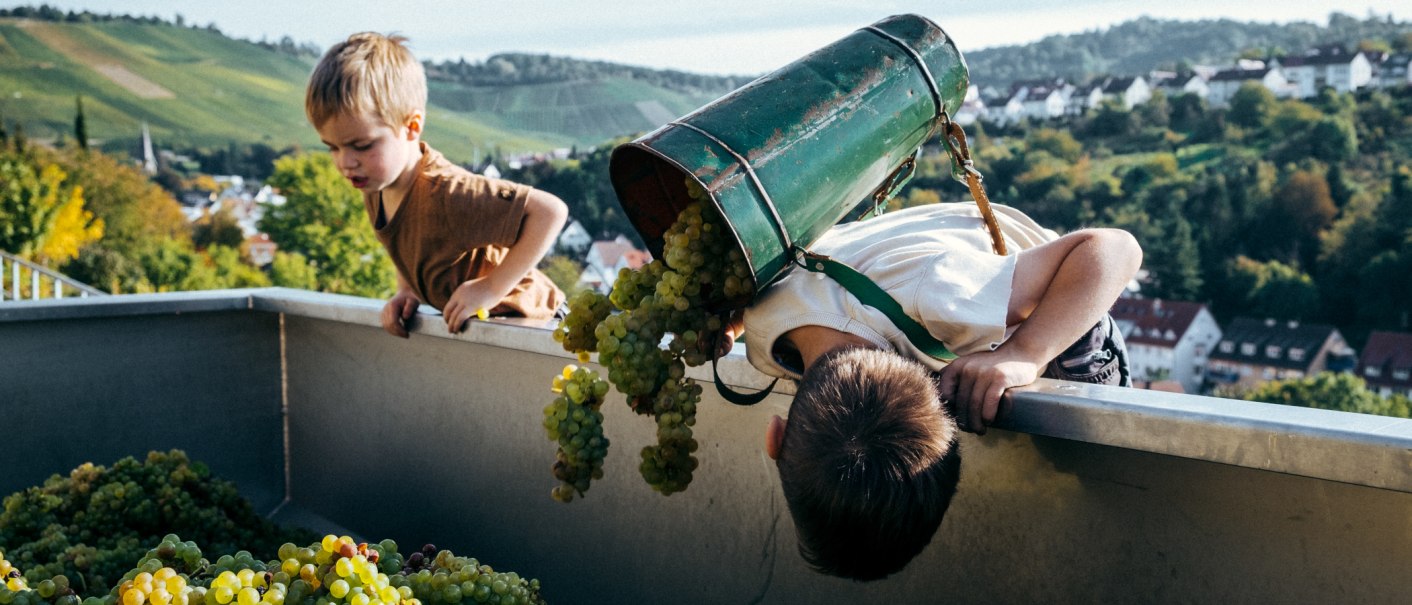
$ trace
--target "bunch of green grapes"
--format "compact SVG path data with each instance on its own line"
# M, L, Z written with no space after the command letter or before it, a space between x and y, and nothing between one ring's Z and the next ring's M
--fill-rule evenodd
M312 539L314 535L300 529L279 527L254 512L252 504L240 494L232 483L211 475L204 465L190 461L182 451L150 452L142 462L128 456L109 467L85 463L65 475L54 475L42 484L7 496L0 517L0 544L6 545L12 561L24 569L30 587L53 577L66 576L76 588L89 592L110 587L155 543L171 532L187 536L217 552L231 552L244 547L268 557L282 541ZM188 544L175 545L173 563L192 552Z
M695 422L696 410L701 398L702 388L692 379L683 377L678 372L675 377L664 384L653 400L653 413L657 421L657 445L644 447L641 452L642 461L639 469L643 477L654 490L666 495L684 490L691 481L693 472L699 463L691 454L699 448L691 429Z
M630 408L641 414L653 416L658 426L658 444L643 449L640 470L646 482L665 495L686 489L698 461L690 454L698 447L691 431L702 388L683 377L685 366L698 366L712 359L716 336L723 328L724 314L747 304L754 295L751 269L722 218L712 208L706 191L689 178L685 185L693 201L681 210L673 224L663 234L663 256L636 270L621 269L605 302L599 294L581 294L571 299L569 315L555 332L555 339L586 364L590 350L596 352L610 383L626 396ZM560 501L570 501L574 489L581 494L596 475L577 470L565 461L562 448L553 469L561 483L551 494ZM566 420L556 416L568 406L561 395L546 411L545 425L552 439L563 440L553 431Z
M544 410L543 426L549 439L558 444L553 472L560 484L552 489L551 496L562 503L571 501L576 491L580 496L589 488L590 480L603 477L602 463L610 442L603 434L601 404L609 389L609 383L600 378L597 372L570 364L564 367L562 374L554 378L553 391L559 394Z
M608 297L592 289L584 289L569 298L568 304L570 312L553 332L554 339L562 344L567 351L589 351L595 349L597 345L596 329L609 314L612 307Z
M516 572L498 572L490 566L482 564L474 558L458 557L449 550L437 550L433 545L427 545L407 559L410 565L413 558L418 558L417 569L393 577L394 587L409 589L415 599L427 605L453 605L459 603L499 603L503 605L532 605L544 603L539 594L540 584L538 580L521 578Z

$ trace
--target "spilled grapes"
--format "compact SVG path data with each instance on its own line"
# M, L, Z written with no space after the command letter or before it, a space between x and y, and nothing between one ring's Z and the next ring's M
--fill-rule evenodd
M568 315L552 335L584 364L595 351L607 377L587 369L570 365L554 381L555 400L544 409L546 435L558 444L553 473L560 482L551 492L553 498L566 503L587 490L592 479L600 478L609 440L603 437L600 408L610 384L626 397L630 409L653 418L657 427L657 443L641 448L639 471L649 486L666 496L686 489L699 462L693 454L699 446L692 433L703 388L685 375L685 366L697 366L712 360L715 335L721 332L726 313L750 302L755 286L747 261L701 187L689 178L685 184L693 201L683 209L663 237L663 256L635 270L621 269L608 296L588 289L570 298Z

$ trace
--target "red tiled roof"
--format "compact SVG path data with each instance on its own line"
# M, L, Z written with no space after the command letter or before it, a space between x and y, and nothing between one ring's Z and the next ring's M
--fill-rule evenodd
M1195 318L1205 306L1203 303L1140 298L1120 298L1109 311L1113 318L1121 323L1130 321L1134 326L1131 336L1125 335L1126 343L1147 344L1174 347L1190 327ZM1175 336L1171 339L1165 338L1169 332Z
M644 251L638 250L629 243L622 241L597 241L592 244L593 250L601 260L604 266L610 267L615 266L620 258L625 259L629 268L637 269L651 260L650 254Z

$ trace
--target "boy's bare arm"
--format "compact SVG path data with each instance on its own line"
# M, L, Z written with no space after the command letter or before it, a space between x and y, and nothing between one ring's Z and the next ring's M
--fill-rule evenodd
M1099 321L1139 269L1143 252L1129 233L1113 229L1092 229L1075 232L1048 243L1018 253L1007 323L1020 325L1004 344L994 351L960 357L942 370L939 382L942 396L953 401L961 427L980 434L995 418L1001 397L1008 388L1032 383L1041 374L1045 365Z
M539 261L551 247L568 216L568 209L564 202L552 194L532 189L527 198L524 217L517 240L510 247L501 264L483 277L467 281L458 286L443 310L449 332L458 332L468 319L480 309L490 309L500 302Z

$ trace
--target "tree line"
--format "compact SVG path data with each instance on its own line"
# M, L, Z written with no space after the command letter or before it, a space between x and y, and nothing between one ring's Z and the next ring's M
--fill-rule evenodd
M725 93L750 81L754 77L738 76L715 76L672 70L661 70L607 62L577 59L540 54L516 53L500 53L479 62L469 62L463 59L438 63L424 62L429 79L447 81L475 87L524 85L618 78L637 80L671 90L689 93Z

